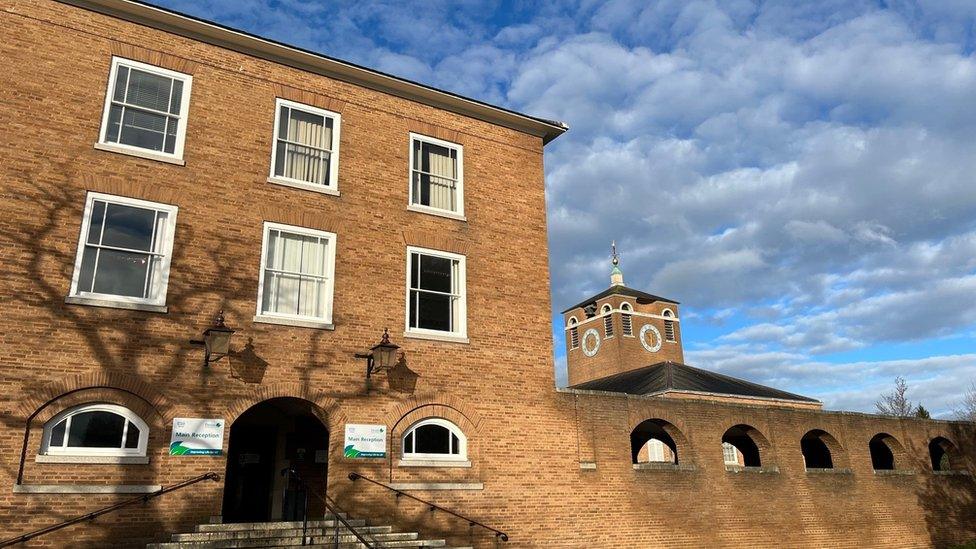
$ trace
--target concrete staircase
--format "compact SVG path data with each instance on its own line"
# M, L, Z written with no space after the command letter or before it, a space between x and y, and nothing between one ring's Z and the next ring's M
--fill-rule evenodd
M195 532L189 533L173 534L170 542L149 544L146 549L235 548L269 548L302 546L302 522L235 523L231 524L205 524L197 526ZM386 549L414 549L435 547L448 549L444 539L420 539L418 532L394 532L393 526L366 526L365 520L346 518L347 522L374 547ZM309 520L306 547L317 549L353 549L366 548L352 532L333 517L328 516L321 520ZM338 546L335 540L338 530Z

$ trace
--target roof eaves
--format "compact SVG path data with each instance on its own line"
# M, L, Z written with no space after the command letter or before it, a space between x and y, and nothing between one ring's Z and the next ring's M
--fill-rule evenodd
M547 144L568 130L568 126L564 123L528 115L358 65L209 21L136 0L57 0L61 2L198 40L253 56L372 89L506 127L542 138L543 144Z

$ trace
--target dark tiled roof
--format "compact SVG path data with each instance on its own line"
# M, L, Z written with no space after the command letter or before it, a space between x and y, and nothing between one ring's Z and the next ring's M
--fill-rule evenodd
M767 398L807 402L820 402L814 399L682 364L668 361L586 382L570 387L575 389L614 392L638 395L657 393L668 390L691 391L744 397Z
M647 303L658 301L668 303L679 304L679 302L637 290L621 285L612 286L606 290L578 304L568 308L560 314L563 314L577 308L582 308L599 300L612 295L620 295L637 298L640 301Z

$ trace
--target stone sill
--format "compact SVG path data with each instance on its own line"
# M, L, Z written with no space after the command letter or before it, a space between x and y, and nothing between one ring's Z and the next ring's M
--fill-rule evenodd
M261 323L297 327L309 328L327 330L334 330L334 324L320 321L296 319L277 317L265 315L255 315L252 320L256 323Z
M13 486L13 492L23 494L146 494L159 491L162 487L158 485L104 485L82 484L56 484L52 485L38 484L31 484L25 485L21 484Z
M918 471L914 470L894 469L890 469L888 470L874 470L874 474L877 476L909 476L916 475Z
M94 143L94 149L121 154L167 163L180 166L185 166L185 161L172 155L134 148L106 143Z
M484 489L484 483L439 483L433 482L431 483L392 483L388 486L396 490L410 491L411 490L466 490L479 491Z
M451 335L429 334L425 333L410 331L409 330L404 332L403 336L406 338L419 339L444 342L468 344L471 341L466 337Z
M408 460L400 459L398 462L398 466L403 467L421 467L444 468L470 468L472 465L471 461L449 460L415 459Z
M632 464L634 471L670 471L672 472L679 471L687 472L697 470L693 465L687 465L668 463L648 462L646 463L640 463Z
M133 310L160 313L168 313L168 307L164 305L154 305L150 304L108 299L78 296L68 296L63 300L67 304L100 307L129 310Z
M822 474L845 475L852 475L853 471L848 468L806 468L805 471L809 474Z
M315 192L328 195L339 196L340 194L336 188L324 185L280 178L272 176L267 179L268 183Z
M596 462L580 462L579 466L581 470L596 470L597 466Z
M748 473L771 474L777 474L780 472L778 466L749 466L729 465L725 465L725 470L730 473Z
M933 471L933 475L944 476L972 476L972 473L970 471L962 470L950 470L946 471Z
M63 464L100 464L123 465L135 465L148 464L150 460L148 456L109 456L87 455L42 455L38 454L35 459L36 463Z
M410 204L407 208L409 211L437 216L466 222L467 220L463 214L459 214L449 211L426 207L421 205L416 205Z

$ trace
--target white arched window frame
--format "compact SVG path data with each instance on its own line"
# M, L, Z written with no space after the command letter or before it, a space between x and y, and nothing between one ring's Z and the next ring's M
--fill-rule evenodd
M44 425L41 455L115 456L146 456L149 427L140 417L130 410L118 405L97 403L81 405L62 411ZM118 437L118 446L107 445L93 446L71 443L86 433L79 433L80 421L72 421L83 414L100 414L98 413L115 415L122 420L122 427Z
M579 337L578 322L577 318L574 316L569 319L570 337L570 346L571 350L579 348Z
M613 337L612 308L609 304L605 304L602 308L600 313L604 315L604 324L605 338Z
M439 418L429 418L417 422L406 431L401 440L402 457L404 461L415 460L429 460L462 461L467 460L467 442L466 437L459 427L450 421ZM418 434L419 429L432 427L445 429L446 446L447 452L437 452L423 451Z
M621 304L621 319L623 336L633 337L632 307L629 303L625 302Z
M665 336L665 340L669 342L676 342L674 320L664 320ZM669 309L664 309L661 315L669 319L674 317L673 312Z

